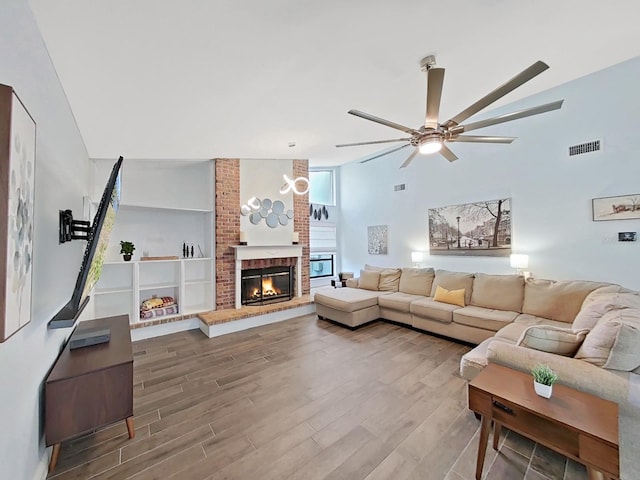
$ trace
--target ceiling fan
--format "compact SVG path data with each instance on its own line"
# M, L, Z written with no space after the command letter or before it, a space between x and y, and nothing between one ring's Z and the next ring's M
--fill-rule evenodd
M564 100L561 100L467 124L460 124L470 117L549 68L544 62L538 61L458 114L441 124L438 120L445 68L435 66L435 57L431 54L420 61L421 69L427 73L427 88L426 117L423 125L415 129L353 109L347 113L405 132L411 137L375 141L343 144L336 145L336 147L342 147L402 142L409 142L361 161L363 163L411 146L414 150L399 168L407 167L418 153L427 154L438 152L451 162L459 158L444 144L456 142L481 143L495 143L510 144L516 137L462 135L466 132L538 114L560 109Z

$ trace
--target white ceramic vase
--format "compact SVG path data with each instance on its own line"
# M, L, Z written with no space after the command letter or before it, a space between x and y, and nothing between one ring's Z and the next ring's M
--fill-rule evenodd
M541 396L545 398L550 398L552 394L552 385L545 385L541 383L534 381L534 389L537 395Z

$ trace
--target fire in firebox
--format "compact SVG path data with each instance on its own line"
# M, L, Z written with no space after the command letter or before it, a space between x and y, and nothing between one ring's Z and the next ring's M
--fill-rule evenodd
M282 293L281 290L274 286L273 283L272 278L262 278L262 298L267 297L280 295ZM252 293L251 298L253 299L257 299L261 298L261 294L259 289L255 288Z

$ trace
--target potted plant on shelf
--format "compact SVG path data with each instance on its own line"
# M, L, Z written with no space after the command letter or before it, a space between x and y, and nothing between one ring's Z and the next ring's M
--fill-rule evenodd
M128 241L120 241L120 244L121 248L120 253L124 255L123 256L124 261L130 261L132 257L132 255L135 249L135 247L133 243Z
M557 374L547 365L539 364L531 370L534 380L534 387L536 394L545 398L550 398L552 394L552 387L558 378Z

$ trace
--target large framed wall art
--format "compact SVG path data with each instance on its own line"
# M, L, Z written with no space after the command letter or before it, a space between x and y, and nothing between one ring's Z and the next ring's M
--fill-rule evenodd
M505 198L497 200L483 201L464 204L434 208L428 210L430 255L488 256L509 256L511 252L512 231L511 222L511 198Z
M31 301L33 249L36 124L12 88L8 86L0 84L0 271L0 307L2 318L0 322L0 341L1 343L31 321Z

